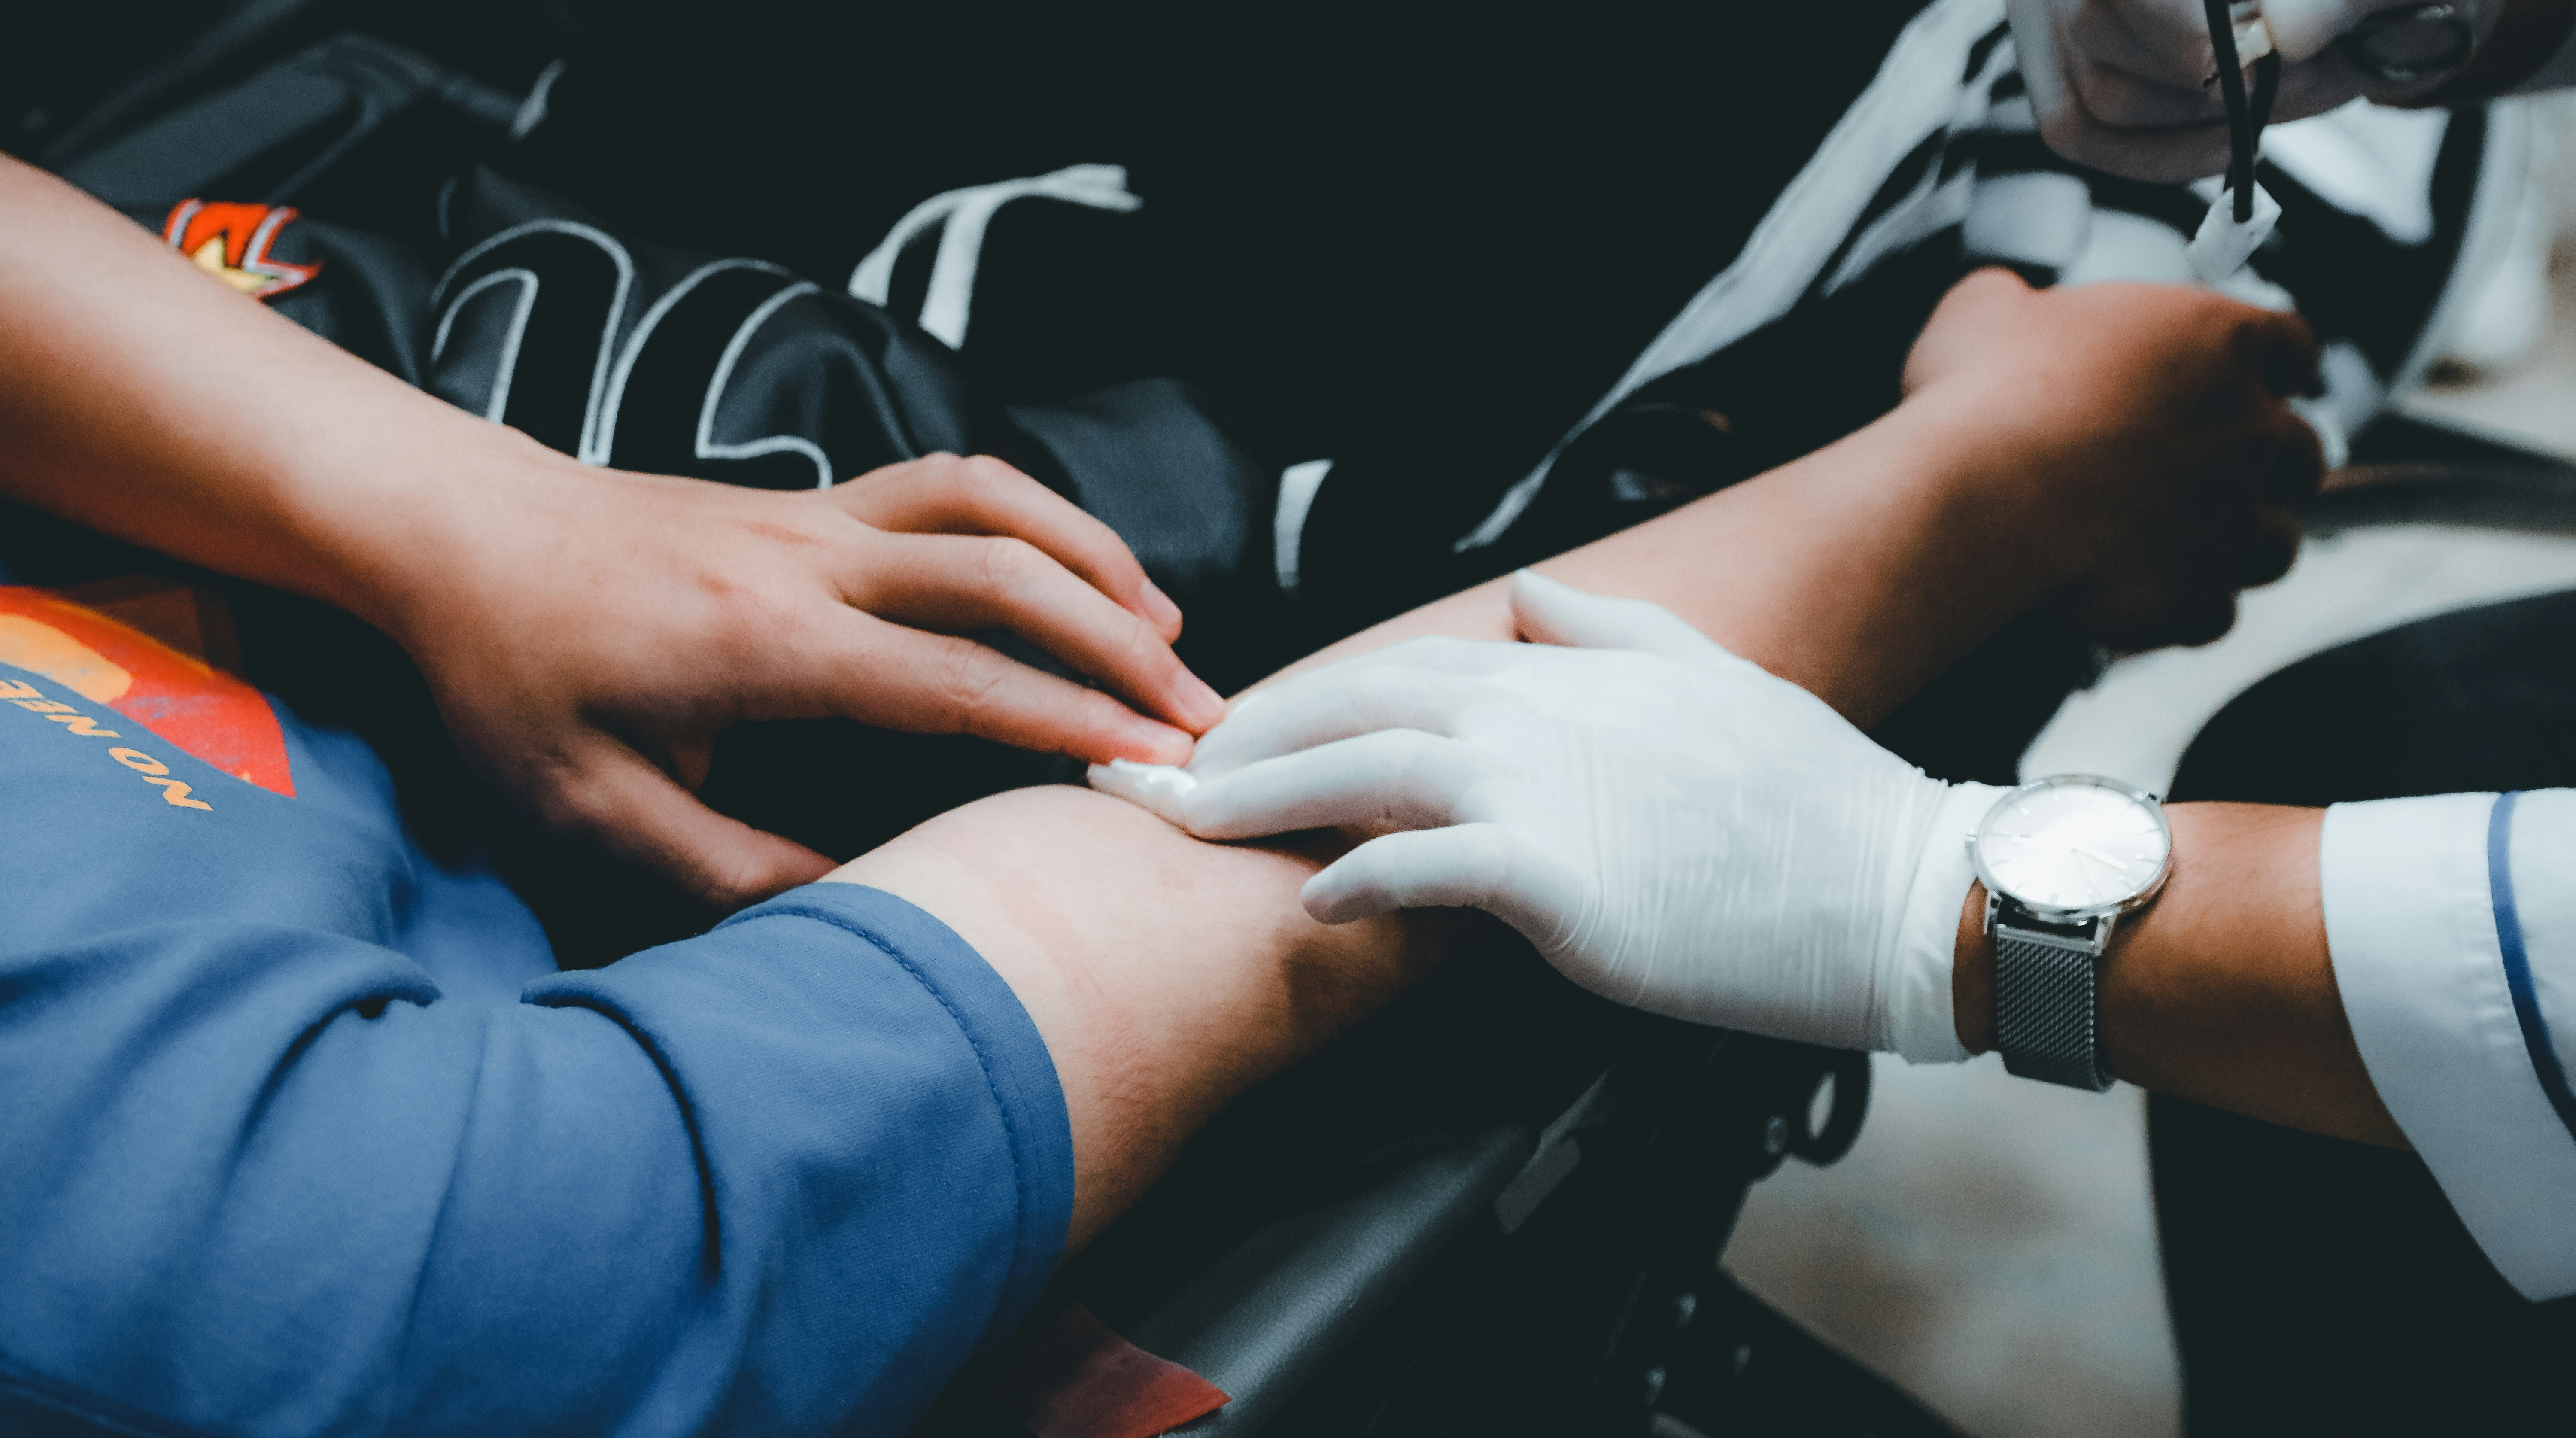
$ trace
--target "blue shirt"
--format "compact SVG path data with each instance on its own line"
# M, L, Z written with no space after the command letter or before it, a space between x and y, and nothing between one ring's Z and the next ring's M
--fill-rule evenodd
M38 620L1 612L0 673L0 1426L122 1432L168 1424L205 1434L901 1431L980 1342L1024 1313L1056 1260L1071 1210L1069 1125L1048 1052L1009 988L953 931L893 895L851 885L813 884L743 912L707 934L584 972L558 972L533 915L485 865L438 863L405 829L385 767L365 744L272 707L286 775L192 754L186 702L114 689Z

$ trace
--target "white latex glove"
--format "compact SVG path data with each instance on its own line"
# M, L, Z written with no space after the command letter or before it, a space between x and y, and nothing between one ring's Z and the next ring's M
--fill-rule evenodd
M1963 840L2000 791L1935 782L1874 744L1811 694L1728 652L1658 605L1589 595L1523 572L1511 599L1525 645L1422 639L1301 676L1247 698L1201 742L1187 771L1123 763L1092 769L1094 786L1133 799L1204 839L1237 839L1329 826L1377 834L1308 881L1303 901L1315 918L1332 924L1408 906L1479 906L1513 925L1569 978L1611 999L1679 1018L1851 1049L1891 1049L1920 1061L1964 1059L1953 1021L1950 969L1959 912L1972 876Z
M2007 0L2015 45L2042 136L2057 153L2080 163L2142 180L2178 183L2224 172L2231 152L2218 88L2202 84L2216 69L2202 0ZM2401 84L2364 75L2334 48L2334 42L2398 0L2263 0L2260 25L2237 6L2239 59L2248 66L2268 48L2280 52L2284 65L2271 118L2277 123L2319 114L2362 96L2385 102L2418 99L2443 83L2440 75ZM2493 31L2501 9L2499 0L2453 0L2481 44Z

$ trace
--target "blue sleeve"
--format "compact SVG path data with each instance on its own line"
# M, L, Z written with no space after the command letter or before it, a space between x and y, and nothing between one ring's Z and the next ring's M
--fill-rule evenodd
M953 931L893 895L819 883L759 906L696 939L531 984L517 1004L448 1000L400 953L317 927L151 920L69 942L0 938L0 1416L94 1431L495 1433L900 1432L979 1342L1026 1311L1059 1253L1073 1196L1069 1126L1049 1055L1013 993Z

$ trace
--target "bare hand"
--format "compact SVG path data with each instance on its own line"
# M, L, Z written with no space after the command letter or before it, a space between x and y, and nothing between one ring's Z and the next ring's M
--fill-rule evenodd
M421 666L462 749L488 776L552 827L660 872L699 896L730 907L821 876L833 866L824 856L706 809L695 797L718 733L741 721L836 717L912 732L962 733L1087 760L1179 761L1225 706L1170 650L1182 618L1108 527L998 460L938 455L881 469L824 492L777 493L583 467L529 444L524 463L435 537L441 562L398 565L402 589L369 606ZM1112 691L1113 697L1023 665L961 634L1011 630Z
M2137 179L2174 184L2223 172L2231 155L2223 105L2214 77L2216 61L2202 0L2009 0L2013 34L2042 135L2052 149L2070 160ZM2366 74L2334 43L2388 5L2367 0L2273 0L2264 11L2284 64L2272 118L2283 122L2323 113L2361 96L2386 104L2420 101L2463 70L2494 34L2506 6L2498 0L2459 0L2450 9L2473 38L2473 47L2409 80ZM2439 56L2444 38L2440 25L2422 36L2408 33L2405 53Z
M1904 372L1908 395L1944 388L2001 443L2040 445L2048 493L2029 497L2028 563L2044 571L2071 558L2081 579L2058 595L2059 612L2087 635L2121 650L2210 641L2231 627L2237 590L2278 579L2295 557L2300 531L2294 504L2314 491L2324 472L2318 440L2284 402L2314 384L2317 346L2307 323L2187 286L2112 284L2037 292L2006 271L1985 269L1955 285L1917 341Z

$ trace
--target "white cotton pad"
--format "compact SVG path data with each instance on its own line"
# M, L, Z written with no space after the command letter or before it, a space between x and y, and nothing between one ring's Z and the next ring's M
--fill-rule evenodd
M1105 765L1089 766L1086 780L1094 790L1130 801L1177 826L1186 828L1179 801L1197 787L1198 782L1184 767L1141 763L1118 758Z
M2279 202L2259 185L2254 188L2254 210L2251 218L2241 224L2234 219L2231 193L2221 190L2186 251L2194 270L2208 285L2224 288L2245 266L2253 253L2268 239L2282 212Z
M2239 63L2247 67L2275 50L2274 37L2258 3L2238 3L2231 6L2230 16Z

